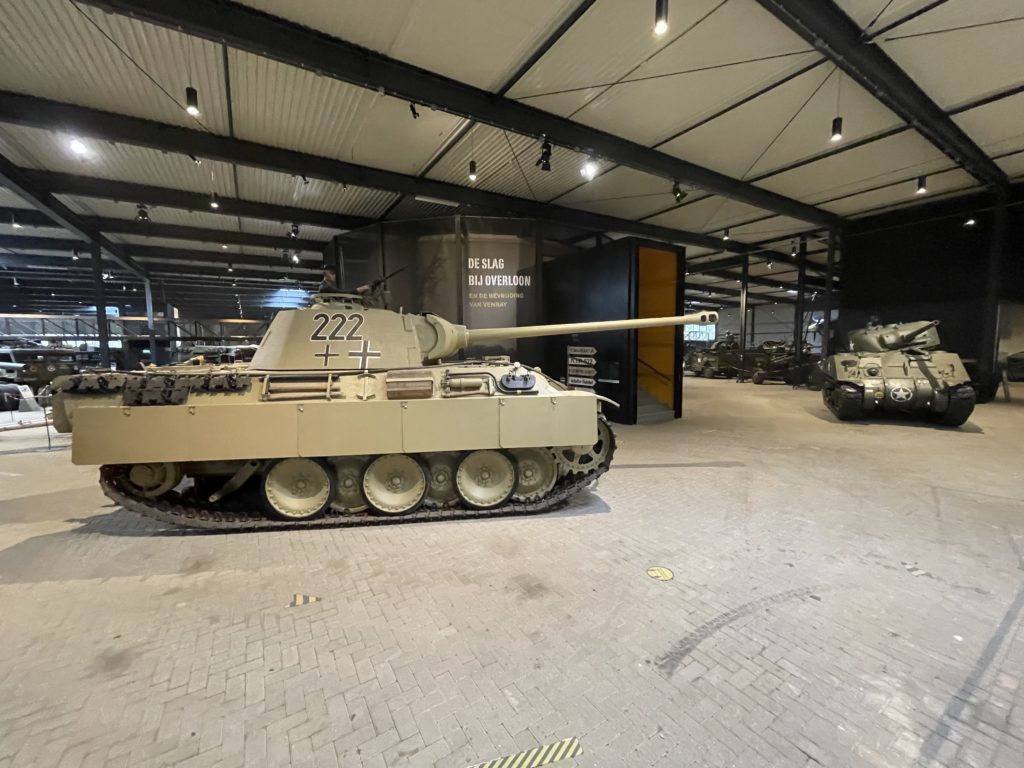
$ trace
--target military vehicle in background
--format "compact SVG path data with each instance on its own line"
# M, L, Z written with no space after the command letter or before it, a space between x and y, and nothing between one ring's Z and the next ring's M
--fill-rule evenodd
M758 386L769 381L780 381L793 386L807 386L813 389L820 388L820 355L813 353L811 345L804 342L799 360L795 357L793 344L779 342L764 350L765 354L756 360L751 375L751 381Z
M959 426L966 422L975 407L976 394L964 365L957 354L938 350L941 344L937 329L938 321L920 321L899 324L873 325L849 333L850 351L829 356L821 365L824 376L822 391L824 403L841 420L853 420L878 411L912 414L943 426Z
M310 308L278 312L249 364L151 367L143 371L90 373L61 378L54 385L54 422L59 431L72 433L72 462L79 465L100 465L101 486L108 496L126 508L173 524L222 529L264 528L279 525L338 525L381 522L415 513L415 519L542 512L565 502L608 469L615 449L614 435L600 411L601 395L568 388L535 369L507 359L451 361L469 345L492 340L717 322L716 312L702 312L676 317L471 330L431 314L403 314L378 307L379 288L372 295L320 294Z
M739 367L739 344L733 334L729 333L721 339L714 341L707 348L697 350L691 355L684 356L684 369L706 378L712 378L719 375L730 377L735 376Z
M239 362L250 362L258 348L257 344L246 344L242 345L196 345L178 348L175 355L179 364L197 365L214 364L229 364Z
M77 350L68 348L54 347L25 347L21 348L0 348L0 381L29 386L36 394L58 377L76 373L80 370Z
M1007 374L1007 378L1011 381L1024 381L1024 351L1021 351L1007 355L1005 365Z

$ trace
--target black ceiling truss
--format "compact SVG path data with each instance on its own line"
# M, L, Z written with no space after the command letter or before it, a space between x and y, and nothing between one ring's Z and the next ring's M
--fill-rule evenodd
M204 264L166 263L156 260L144 262L153 279L161 275L180 275L185 274L214 276L226 279L258 278L283 282L293 279L319 282L319 270L306 265L284 265L279 262L266 264L260 257L241 257L233 262L240 266L235 266L233 272L228 273L226 267L208 263ZM68 271L74 270L78 264L85 266L85 261L79 262L64 256L50 256L34 254L16 254L0 251L0 268L59 268ZM4 271L0 271L0 281L6 276ZM119 275L118 279L131 279ZM268 269L258 269L264 266ZM110 274L116 274L112 269Z
M659 151L487 91L390 58L376 52L232 2L221 0L192 0L187 4L168 4L162 0L84 0L105 9L213 41L415 103L426 105L523 135L546 138L560 145L667 179L692 184L733 199L824 226L838 226L842 220L838 216Z
M128 234L149 237L156 237L210 243L321 252L328 243L324 241L296 238L285 235L278 236L244 232L130 220L84 216L80 219L98 231L110 234ZM43 213L33 210L0 207L0 222L10 222L13 215L22 226L49 228L59 226ZM132 245L122 245L129 251Z
M100 233L82 221L80 217L55 198L51 191L39 187L16 166L5 157L0 156L0 183L50 218L54 223L78 236L88 243L94 243L125 268L145 278L145 270L137 264L117 246L112 243Z
M76 175L58 172L22 169L26 178L52 193L144 204L219 215L292 223L305 224L340 230L352 230L375 222L371 218L271 204L219 196L220 207L215 210L209 207L209 194Z
M136 145L161 150L340 183L413 195L424 195L455 202L489 213L501 211L530 218L604 232L620 232L668 242L719 248L738 253L748 252L750 246L734 241L725 243L713 236L537 202L521 198L312 155L189 129L8 92L0 92L0 121L52 130L72 131L82 136ZM221 212L229 206L221 200Z
M839 66L843 71L960 166L984 184L1000 189L1008 187L1008 177L969 136L877 45L867 38L861 28L831 0L757 0L760 4L793 31Z

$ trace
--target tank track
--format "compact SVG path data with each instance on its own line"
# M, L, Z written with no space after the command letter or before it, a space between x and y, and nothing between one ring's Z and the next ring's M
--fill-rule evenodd
M164 523L198 529L225 531L254 531L280 529L299 529L366 526L533 515L552 511L564 505L574 496L595 481L608 470L615 451L614 433L610 429L611 444L607 459L593 470L585 473L573 473L560 478L550 493L534 502L511 502L495 509L479 510L462 507L434 509L423 507L413 513L401 515L382 515L371 511L352 513L329 508L323 515L307 521L291 521L268 517L259 506L232 498L216 503L209 503L191 499L175 491L155 499L145 498L132 494L126 482L127 465L105 465L100 468L100 485L106 496L125 509Z

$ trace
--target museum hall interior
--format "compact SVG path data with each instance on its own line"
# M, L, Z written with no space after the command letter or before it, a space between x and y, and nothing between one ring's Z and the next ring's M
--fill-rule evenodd
M0 0L0 768L648 768L1024 768L1024 1L998 0Z

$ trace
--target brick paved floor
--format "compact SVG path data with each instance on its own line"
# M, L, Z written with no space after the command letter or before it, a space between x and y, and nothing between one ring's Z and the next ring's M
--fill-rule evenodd
M463 766L571 736L580 737L584 753L566 766L1024 766L1024 558L1024 407L982 406L966 429L951 431L904 423L837 424L812 392L687 378L686 420L620 429L617 468L568 510L542 517L329 531L185 536L115 508L98 492L93 471L71 466L66 448L47 453L37 431L0 434L0 766ZM655 564L674 570L673 581L656 581L645 574ZM289 609L293 593L316 595L321 601Z

